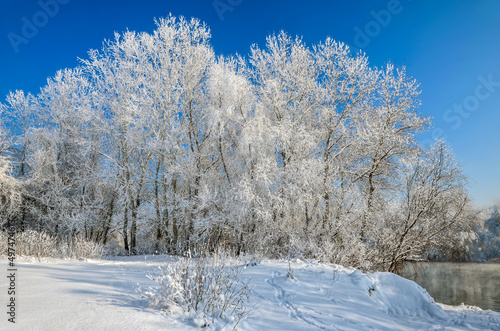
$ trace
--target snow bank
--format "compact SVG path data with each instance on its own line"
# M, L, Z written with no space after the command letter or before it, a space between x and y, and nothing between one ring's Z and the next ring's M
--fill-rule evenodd
M441 307L435 304L434 300L427 292L427 291L414 282L395 275L390 273L377 273L366 277L371 280L375 290L372 291L372 298L382 307L384 312L393 316L406 316L429 317L444 321L448 318Z

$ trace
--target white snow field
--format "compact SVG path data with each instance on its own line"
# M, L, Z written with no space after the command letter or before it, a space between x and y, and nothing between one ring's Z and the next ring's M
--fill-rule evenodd
M236 326L238 330L460 330L500 330L500 313L485 311L475 307L463 306L454 307L436 304L426 291L413 282L389 273L364 274L352 268L295 260L291 263L294 279L288 277L288 261L262 260L258 265L246 267L242 277L251 277L253 288L248 306L255 306L251 313ZM134 330L200 330L192 319L182 315L168 315L153 307L134 290L135 285L152 286L156 284L145 276L150 270L150 262L164 260L164 256L120 257L102 260L70 260L48 259L40 260L26 258L17 260L16 297L16 324L7 321L8 285L5 275L0 288L4 311L0 326L0 330ZM220 320L203 330L232 330L231 322L226 325ZM4 257L0 262L6 273L8 262Z

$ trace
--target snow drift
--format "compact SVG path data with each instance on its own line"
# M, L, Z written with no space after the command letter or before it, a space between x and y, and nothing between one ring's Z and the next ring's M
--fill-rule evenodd
M452 307L435 303L426 291L415 283L390 273L365 274L356 269L307 261L295 260L291 262L280 260L263 260L258 263L247 264L242 261L239 267L244 268L243 279L251 279L251 287L249 307L253 307L249 315L236 326L240 330L500 330L500 313L464 306ZM117 257L106 260L92 260L20 259L18 264L19 276L17 303L19 308L15 326L8 322L5 316L0 323L0 329L29 330L197 330L197 316L167 314L153 307L134 290L138 286L155 286L154 282L147 278L152 262L165 261L165 256L147 257ZM232 330L235 321L218 319L203 330ZM2 298L6 296L6 283L2 282ZM7 266L7 259L1 259L0 263Z

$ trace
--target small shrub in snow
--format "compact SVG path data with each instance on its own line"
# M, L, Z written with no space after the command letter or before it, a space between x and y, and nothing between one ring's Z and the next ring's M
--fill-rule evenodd
M336 283L338 281L339 277L339 271L336 269L334 269L333 272L333 278L332 276L333 283Z
M246 262L246 266L248 267L249 266L258 266L256 265L260 264L260 259L258 258L252 258Z
M101 245L84 239L78 236L68 239L61 239L44 232L40 232L31 230L24 231L26 232L17 233L15 237L16 243L16 255L21 256L46 257L61 258L100 258L103 254L103 249ZM6 235L0 231L0 242L4 245L0 246L2 254L6 254L7 250L5 243L7 243Z
M108 244L104 246L103 251L103 255L106 256L117 256L128 255L124 248L117 240L113 238Z
M287 277L293 280L295 279L295 277L293 273L293 271L291 267L291 263L289 258L288 261L288 270Z
M78 236L71 239L66 243L58 246L67 247L67 257L76 258L101 258L103 254L103 246L97 243L90 241L88 241L81 237Z
M180 258L175 262L155 265L148 277L156 282L159 286L141 291L143 295L152 301L154 305L174 311L180 308L184 313L188 313L196 320L196 324L201 327L210 325L217 319L232 319L235 327L248 312L245 306L249 299L249 281L242 280L241 276L244 269L230 262L224 257L217 255L212 258Z

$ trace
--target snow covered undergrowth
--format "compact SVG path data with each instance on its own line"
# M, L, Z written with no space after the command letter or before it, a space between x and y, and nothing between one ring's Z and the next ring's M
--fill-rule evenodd
M252 279L249 307L255 306L249 315L236 326L242 330L500 330L500 313L464 306L454 307L436 304L426 291L413 282L389 273L364 274L355 269L298 260L293 261L290 265L294 278L288 276L289 268L288 261L264 260L256 265L246 267L242 277ZM144 286L155 286L154 282L147 278L151 262L164 261L165 257L117 257L105 260L89 260L85 261L46 259L42 261L34 259L18 259L16 324L8 323L5 315L0 322L0 329L28 330L197 330L196 321L185 315L168 315L153 307L135 291L137 284ZM222 330L226 322L219 320L203 330ZM4 280L1 284L2 301L7 302L7 284ZM7 267L7 259L0 259L0 264ZM224 328L231 330L230 322Z

